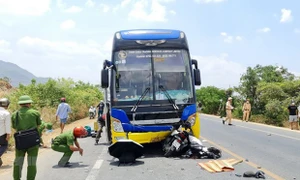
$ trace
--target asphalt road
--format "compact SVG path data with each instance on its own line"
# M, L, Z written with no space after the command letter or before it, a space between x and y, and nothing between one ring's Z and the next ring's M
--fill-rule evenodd
M198 164L200 162L207 162L207 159L192 159L166 158L162 156L161 148L160 144L149 145L145 146L145 156L132 165L119 165L118 161L109 155L107 151L108 147L105 143L105 139L101 139L100 145L94 145L94 138L89 137L78 140L84 149L84 156L80 156L78 152L75 152L70 161L73 167L67 168L61 168L56 165L62 154L49 149L45 150L38 156L38 167L37 180L94 180L98 179L117 180L150 180L154 179L161 180L193 180L198 179L217 180L244 179L235 175L241 175L246 171L256 171L260 169L266 173L267 179L300 179L300 160L299 153L300 147L299 143L300 139L300 134L299 132L278 128L237 121L233 121L234 126L223 125L220 118L205 115L201 115L201 139L206 146L214 146L220 148L223 153L222 159L232 158L245 160L243 162L235 166L235 170L231 172L225 172L212 174L202 169ZM0 175L0 180L12 180L11 170ZM23 171L23 179L26 179L26 164L24 164Z

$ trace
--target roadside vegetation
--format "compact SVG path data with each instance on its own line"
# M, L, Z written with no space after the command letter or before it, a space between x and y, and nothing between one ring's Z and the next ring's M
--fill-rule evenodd
M225 117L225 104L229 96L233 97L233 105L235 108L233 111L233 117L241 120L243 115L242 108L243 104L247 97L249 98L252 106L252 110L250 118L250 121L279 126L288 126L288 112L287 107L293 100L297 106L300 104L300 79L290 72L285 68L271 65L267 66L256 65L255 67L248 67L245 73L240 78L239 86L227 89L221 89L213 86L203 87L196 91L197 101L203 103L203 113L211 114Z
M32 105L32 107L38 110L41 114L42 120L46 122L50 122L53 124L53 128L59 127L59 122L56 121L55 113L61 97L66 97L66 101L71 107L72 113L70 113L69 119L67 123L70 123L76 120L84 118L88 116L88 110L91 105L96 106L103 97L101 92L98 86L93 85L89 83L85 83L81 81L76 82L71 79L50 79L44 84L37 84L34 78L31 82L31 84L26 86L21 84L16 88L11 86L8 78L0 78L0 98L5 97L9 98L11 103L8 110L12 113L20 107L17 103L20 96L25 94L30 96L34 102Z

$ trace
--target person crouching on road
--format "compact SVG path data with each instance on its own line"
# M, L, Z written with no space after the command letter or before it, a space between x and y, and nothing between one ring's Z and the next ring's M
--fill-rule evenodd
M1 158L4 153L7 150L8 146L8 142L10 138L11 132L11 116L9 112L7 110L10 103L10 102L7 98L4 98L0 99L0 167L1 167L3 163Z
M85 128L81 126L73 128L73 131L69 131L61 134L55 138L52 142L51 148L55 151L64 153L64 154L58 163L58 166L63 167L70 167L69 161L74 151L79 151L79 152L82 157L83 154L83 150L80 146L77 140L77 138L85 137L87 136L87 132ZM74 145L75 143L75 147Z

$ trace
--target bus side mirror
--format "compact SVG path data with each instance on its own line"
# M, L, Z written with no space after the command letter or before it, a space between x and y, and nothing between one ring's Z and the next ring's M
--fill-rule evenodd
M104 88L108 88L109 84L109 80L108 77L109 79L109 74L108 69L102 69L101 72L101 87Z
M192 65L195 65L195 69L198 69L198 64L197 60L193 59L192 60Z
M201 85L201 79L200 70L198 69L194 69L194 75L195 85Z

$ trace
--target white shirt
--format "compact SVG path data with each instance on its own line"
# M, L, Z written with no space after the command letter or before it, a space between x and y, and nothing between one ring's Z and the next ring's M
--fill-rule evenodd
M10 114L7 110L2 107L0 107L0 136L1 136L7 133L7 134L11 134L11 118Z

